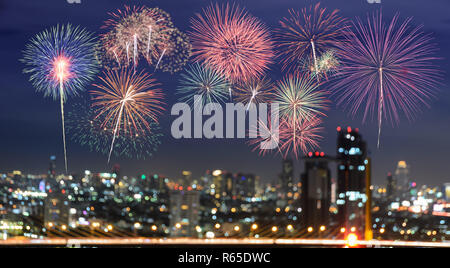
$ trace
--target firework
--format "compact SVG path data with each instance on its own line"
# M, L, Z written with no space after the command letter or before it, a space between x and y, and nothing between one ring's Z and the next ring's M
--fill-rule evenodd
M354 24L354 33L348 33L346 37L348 41L339 55L342 61L342 66L337 74L340 78L333 88L334 92L337 96L338 103L348 108L354 116L360 109L364 110L364 122L370 114L377 113L378 125L378 148L380 145L381 130L383 119L389 119L393 123L399 121L399 112L403 113L409 120L413 119L422 105L428 106L428 102L433 95L441 75L440 70L434 65L436 48L431 42L431 37L423 32L421 27L411 27L411 19L400 22L397 14L388 25L384 23L380 11L367 18L367 25L359 18Z
M323 120L317 117L313 117L309 120L300 120L295 122L288 120L283 120L280 124L280 150L285 158L290 154L293 154L297 159L301 153L305 154L309 151L314 150L319 147L319 140L323 138L319 134L323 131L323 127L320 126Z
M109 151L109 147L114 137L114 129L109 126L103 126L104 120L104 116L97 117L95 111L86 103L81 104L77 102L72 108L67 117L67 132L73 141L78 143L83 146L87 147L92 151L99 152L108 156ZM151 131L146 130L140 135L121 135L116 138L113 150L115 156L118 157L124 156L130 158L144 159L151 156L156 152L159 145L161 144L160 139L162 136L159 125L155 122L149 119L150 123Z
M303 68L302 63L302 58L311 58L314 65L315 72L319 73L319 58L327 49L338 49L342 44L343 36L348 28L346 20L339 16L339 11L335 10L328 12L326 8L321 8L319 2L317 5L302 9L301 12L293 10L289 11L290 16L280 21L281 27L276 33L277 41L277 46L280 51L280 56L283 57L281 61L283 68L297 71Z
M220 72L226 76L231 82L244 81L261 76L267 71L274 55L272 42L265 26L257 19L249 14L244 10L236 6L224 5L221 6L217 4L210 6L203 11L203 15L197 13L197 18L192 19L192 27L193 31L190 34L194 49L193 55L196 61L200 61Z
M296 122L308 121L317 115L324 116L323 110L328 109L328 101L326 98L326 92L318 89L318 84L316 80L306 74L301 75L291 75L282 81L278 82L275 102L279 104L279 107L282 117L288 118L288 120L291 124L296 125Z
M177 90L177 94L183 95L182 96L179 101L190 103L192 107L203 107L209 103L223 103L228 96L229 83L225 77L218 72L207 67L197 64L193 64L181 77L180 85ZM195 102L194 99L195 94L201 96L201 102Z
M102 128L113 128L113 137L108 158L109 163L112 151L117 137L121 135L136 136L141 135L147 131L151 131L151 121L158 122L158 117L164 110L162 101L163 97L162 91L156 87L160 86L151 76L143 72L136 73L127 69L108 71L104 72L104 77L100 77L102 84L94 85L99 90L90 91L94 102L93 107L97 109L97 113L96 118L103 118Z
M159 51L158 58L155 69L159 69L165 72L175 73L183 69L187 63L191 56L192 52L192 46L188 36L177 29L174 28L168 32L168 38L167 42L160 42L157 46L155 51Z
M256 104L261 103L269 103L273 96L273 84L269 78L265 77L261 79L251 79L248 81L239 83L235 87L234 93L236 102L240 102L246 105L247 111L252 103Z
M98 69L98 64L95 51L96 51L97 44L92 34L84 29L67 24L62 26L59 25L36 35L27 46L22 61L27 66L24 70L25 73L30 75L30 80L38 92L44 92L44 96L50 96L60 100L65 167L67 173L67 155L65 134L64 113L64 104L68 96L77 95L88 84L92 81Z
M304 58L302 71L310 73L313 77L317 77L318 79L323 78L327 80L331 76L337 73L339 66L340 68L340 63L336 54L335 50L328 50L323 53L317 62L317 71L313 58L311 57Z
M270 119L266 122L261 120L258 122L259 128L259 133L257 126L252 126L249 133L255 136L260 135L252 139L247 143L253 147L252 151L258 151L261 156L271 153L279 153L286 159L290 154L297 158L299 158L302 153L306 153L319 147L319 142L322 138L319 133L324 130L321 126L322 120L317 117L312 117L309 121L305 120L301 120L293 122L286 118L282 118L279 125L279 128L274 128ZM271 147L267 149L260 145L263 143Z
M115 62L119 68L132 65L135 71L140 59L145 59L151 65L155 65L156 70L165 56L166 58L161 69L165 71L175 72L181 69L190 57L191 49L188 37L175 28L168 13L158 8L136 7L131 8L126 5L124 10L119 10L115 13L110 14L112 18L106 21L103 28L110 30L101 36L105 52L105 57L110 61Z

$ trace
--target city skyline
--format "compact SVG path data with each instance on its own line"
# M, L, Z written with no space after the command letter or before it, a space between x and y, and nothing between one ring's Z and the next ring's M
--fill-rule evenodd
M4 130L0 135L2 151L0 170L7 172L18 170L31 173L44 173L50 155L57 155L58 171L62 172L63 162L59 133L59 115L56 111L58 104L35 93L22 71L23 65L18 61L27 40L42 29L57 23L69 22L64 14L71 13L70 23L82 25L92 31L100 32L99 28L107 17L107 13L123 7L123 1L83 1L78 5L55 0L44 3L29 3L25 1L5 2L0 3L1 22L0 35L8 41L0 53L4 63L0 67L3 75L1 97L9 100L1 109L0 122ZM448 81L447 75L437 99L431 103L432 108L425 110L413 124L403 120L398 127L385 126L382 141L381 149L376 149L377 129L375 120L362 125L360 114L353 120L341 109L331 108L325 121L325 132L320 151L332 156L336 154L336 127L358 127L368 144L370 155L373 160L373 183L384 185L388 172L394 172L399 161L406 161L411 168L412 179L420 184L441 185L449 180L447 165L449 157L446 153L450 148L447 139L450 129L448 123L450 94L447 89ZM68 144L69 172L81 172L85 170L110 171L114 163L120 164L124 172L131 175L148 172L160 173L177 178L182 170L191 170L195 176L200 176L208 169L222 169L238 172L254 173L267 182L276 180L281 169L281 156L260 156L252 151L243 140L175 140L170 135L170 124L173 118L166 113L160 122L165 135L158 151L152 158L145 160L121 159L113 158L109 166L104 155L93 152L69 140ZM406 1L408 2L382 3L383 13L390 19L397 10L404 17L414 16L414 25L424 24L428 32L432 32L441 51L438 55L445 59L450 57L445 49L450 43L448 32L450 24L441 5L449 5L444 0L426 4L420 1ZM287 8L299 8L319 1L303 1L295 4L285 1L277 5L278 11L267 14L273 5L272 1L263 1L257 5L243 1L239 3L272 28L278 26L278 20L287 14ZM189 30L189 17L206 6L201 0L189 6L171 1L154 1L154 5L163 8L172 14L175 22L184 31ZM364 1L354 0L353 3L344 2L321 1L325 7L340 9L343 15L351 19L379 9L379 5L371 5ZM175 75L175 80L171 75L156 73L167 93L169 108L175 101L175 91L179 75ZM294 177L298 179L303 170L303 161L295 161ZM278 66L274 65L271 75L277 79L281 78ZM69 104L88 98L84 92L81 97L69 100ZM450 66L444 59L440 64L447 74ZM14 19L20 14L27 14L23 20ZM140 5L142 1L136 1L131 4ZM38 19L35 14L40 14Z

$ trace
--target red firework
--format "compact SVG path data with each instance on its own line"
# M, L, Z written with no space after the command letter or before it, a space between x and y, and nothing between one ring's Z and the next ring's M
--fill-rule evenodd
M196 18L192 19L192 27L193 31L190 34L194 49L193 55L196 61L201 61L220 72L233 82L244 81L261 76L269 69L268 65L272 63L273 54L273 44L267 29L260 20L248 14L245 10L233 5L226 4L221 6L217 4L209 7L203 10L203 15L198 13Z
M293 154L298 159L301 153L305 154L309 151L319 148L319 142L322 137L319 133L323 131L323 127L319 126L322 124L322 120L318 117L314 117L310 120L304 120L293 122L288 120L284 120L280 122L280 150L285 158L290 154Z
M321 118L315 117L311 118L311 120L301 120L293 122L285 118L280 118L279 127L273 124L269 117L268 121L259 120L258 125L259 126L253 125L249 132L250 140L248 144L253 147L252 151L258 151L261 156L264 156L271 153L280 153L285 159L290 155L292 155L298 159L301 155L319 148L319 141L323 138L320 134L323 130Z

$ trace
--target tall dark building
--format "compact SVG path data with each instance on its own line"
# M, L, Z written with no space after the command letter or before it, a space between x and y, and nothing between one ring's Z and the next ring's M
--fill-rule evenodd
M242 198L243 197L254 197L256 192L256 179L255 175L251 174L248 174L238 173L236 177L236 194Z
M50 159L48 173L48 178L51 179L55 179L56 175L56 156L50 156Z
M337 154L338 194L337 199L339 225L349 230L354 227L361 235L364 234L365 218L365 204L367 200L366 191L366 165L368 164L367 155L367 145L360 134L358 129L353 129L349 127L345 129L338 127Z
M387 197L388 201L393 201L396 199L397 195L397 185L396 181L393 176L392 173L389 172L387 178L387 187L386 191L387 193Z
M305 172L301 175L302 189L302 203L305 227L313 227L316 231L321 225L328 226L330 217L331 193L331 172L328 165L329 162L335 160L325 157L324 153L311 153L304 159L305 163Z
M193 237L197 235L196 228L199 223L200 209L200 191L171 191L170 196L170 216L171 236L182 237Z
M294 174L293 161L290 159L284 159L282 163L282 172L280 175L281 191L284 196L288 193L293 191L294 181Z

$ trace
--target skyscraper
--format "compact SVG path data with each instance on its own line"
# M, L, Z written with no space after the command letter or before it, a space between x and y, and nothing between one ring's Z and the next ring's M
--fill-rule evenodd
M338 126L337 156L338 166L337 175L338 173L338 195L337 199L339 224L348 230L353 227L361 234L364 234L365 210L365 204L367 200L366 191L366 165L368 164L367 155L367 148L366 143L360 134L358 129L353 129L349 126L346 130Z
M397 195L397 185L396 181L391 172L389 172L387 178L387 187L386 191L387 193L387 197L388 201L393 201L396 199Z
M399 196L400 199L407 200L409 196L410 185L409 168L409 167L405 161L399 161L395 173L395 178L398 184Z
M56 156L50 156L49 166L48 173L48 178L51 179L55 179L56 175Z
M315 231L320 226L324 225L326 226L329 224L331 199L331 172L328 166L328 163L333 160L325 156L324 153L315 153L317 154L310 153L308 157L304 158L305 164L305 172L301 175L302 189L302 203L305 227L314 227Z
M294 174L293 161L290 159L284 159L282 163L282 173L280 174L281 192L282 196L286 196L288 193L293 191L294 182L293 180Z
M171 191L170 196L170 216L171 236L181 237L192 237L196 236L196 227L199 223L200 196L200 192L193 190L189 191Z

